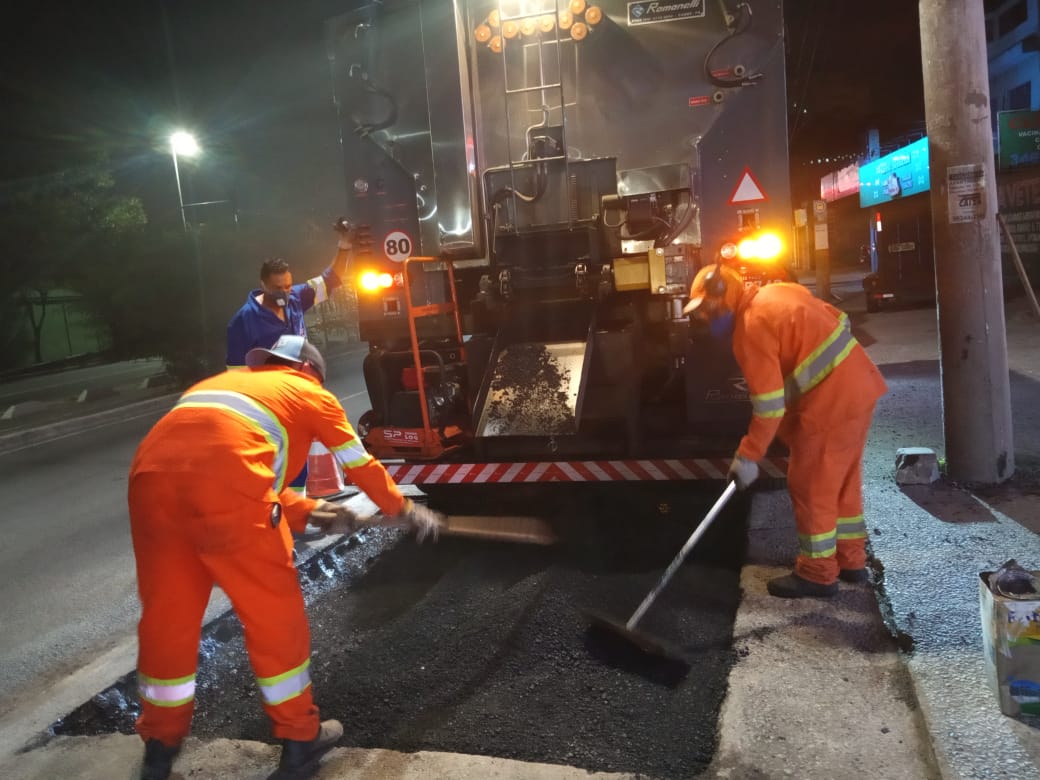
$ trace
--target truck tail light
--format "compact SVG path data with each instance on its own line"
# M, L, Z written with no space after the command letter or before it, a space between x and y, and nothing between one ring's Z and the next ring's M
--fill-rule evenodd
M395 282L394 276L387 272L365 271L359 276L359 287L366 292L374 292L394 286Z
M740 241L737 252L741 260L768 262L776 260L783 251L783 243L779 236L770 232L764 232Z

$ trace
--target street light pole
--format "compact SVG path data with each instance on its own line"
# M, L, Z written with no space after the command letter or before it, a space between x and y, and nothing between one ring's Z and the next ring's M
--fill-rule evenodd
M187 231L187 222L179 171L178 156L193 157L199 153L199 146L193 135L184 131L176 131L170 137L170 146L174 169L178 195L178 200L183 229Z
M178 131L171 134L169 141L173 162L178 195L178 202L184 231L189 233L179 171L178 156L193 157L199 154L200 150L198 143L193 135L184 131ZM199 245L199 236L197 231L191 231L192 248L194 253L199 295L199 317L203 354L208 355L209 349L208 326L204 284L202 272L202 264Z
M179 208L182 221L183 229L187 232L187 225L186 218L179 172L178 157L176 149L171 144L171 156L172 156L178 195Z

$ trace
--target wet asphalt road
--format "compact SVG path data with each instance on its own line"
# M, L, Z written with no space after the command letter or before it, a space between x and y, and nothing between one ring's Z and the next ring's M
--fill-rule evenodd
M455 539L420 546L397 531L379 531L335 545L301 569L311 624L314 691L323 716L341 718L346 730L340 746L446 751L564 764L597 771L625 771L663 778L691 777L708 766L715 752L717 720L734 654L731 643L745 533L746 504L741 498L724 511L639 627L682 648L690 665L653 661L608 637L588 629L585 607L626 619L654 584L716 496L689 490L668 497L669 514L637 509L632 495L609 497L556 525L564 540L554 549ZM206 629L200 666L194 732L195 736L268 740L269 726L258 701L236 618L228 615ZM130 733L136 710L132 674L56 724L57 734Z

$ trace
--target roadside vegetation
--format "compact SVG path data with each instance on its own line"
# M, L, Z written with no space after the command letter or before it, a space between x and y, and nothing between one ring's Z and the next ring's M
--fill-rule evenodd
M5 186L4 207L0 212L0 269L6 282L0 294L0 360L6 368L30 368L54 360L45 353L42 335L49 319L68 317L68 311L56 303L72 301L99 347L92 359L108 361L161 357L174 381L183 385L224 368L225 323L258 283L258 268L265 257L276 255L289 259L298 282L324 269L335 247L330 230L321 226L263 219L249 226L224 217L221 224L189 224L186 231L178 221L151 219L139 197L119 192L115 176L102 164Z

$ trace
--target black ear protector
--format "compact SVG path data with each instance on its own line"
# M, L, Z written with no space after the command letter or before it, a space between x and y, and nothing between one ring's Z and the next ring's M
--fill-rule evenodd
M704 284L704 290L707 297L718 299L724 297L726 290L726 282L721 273L721 262L717 261L715 268L705 277Z

